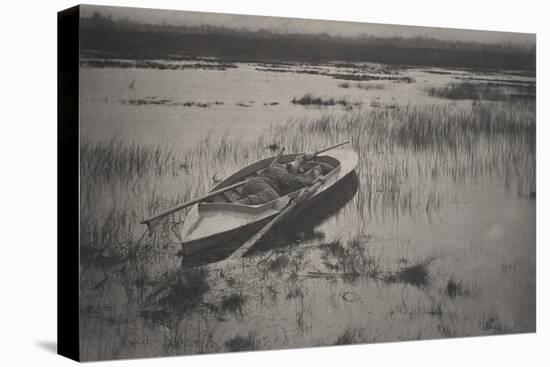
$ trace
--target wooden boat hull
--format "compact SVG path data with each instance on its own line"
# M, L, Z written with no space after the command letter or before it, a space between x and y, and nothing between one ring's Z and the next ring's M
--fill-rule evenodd
M250 229L256 225L259 229L279 213L297 193L296 192L267 203L255 206L242 205L233 203L212 203L202 202L196 205L191 209L181 230L182 241L182 252L187 255L214 246L221 246L236 234ZM332 189L344 178L353 172L357 164L358 158L356 153L352 150L345 150L341 149L332 151L324 155L320 155L318 159L338 165L327 176L325 183L320 187L312 197L298 205L291 216L287 219L294 217L320 201L328 194L333 193ZM271 162L272 157L255 163L234 174L212 189L216 190L231 185L265 167ZM293 161L297 154L283 155L279 161L283 163Z

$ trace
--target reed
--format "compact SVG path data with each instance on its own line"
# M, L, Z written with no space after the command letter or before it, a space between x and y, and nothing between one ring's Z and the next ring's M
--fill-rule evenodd
M517 85L509 81L503 82L497 79L500 83L479 81L477 82L470 81L457 83L451 83L442 87L433 87L425 89L426 93L431 96L441 98L456 100L480 100L493 101L517 99L535 99L535 85Z
M245 336L238 335L226 341L225 344L226 351L230 352L243 351L250 351L257 350L259 346L258 342L257 342L255 334L252 332Z
M331 97L329 98L316 97L311 94L306 94L299 98L295 97L290 101L294 104L297 104L307 106L313 105L316 106L332 106L341 105L345 107L354 104L342 98L336 99Z

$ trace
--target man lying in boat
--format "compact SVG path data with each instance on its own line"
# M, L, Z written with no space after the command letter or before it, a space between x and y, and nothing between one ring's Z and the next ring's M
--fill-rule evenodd
M258 176L250 179L242 188L241 197L236 203L247 205L259 205L273 200L310 185L333 169L331 165L315 160L315 155L310 153L298 156L293 162L283 165L273 165L259 172Z

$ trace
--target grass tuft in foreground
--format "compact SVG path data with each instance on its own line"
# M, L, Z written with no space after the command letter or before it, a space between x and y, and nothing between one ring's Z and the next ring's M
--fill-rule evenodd
M225 344L226 351L230 352L243 351L250 351L257 350L259 346L254 333L250 332L247 336L240 336L238 335L226 341Z
M402 268L396 272L387 276L386 280L390 282L402 283L418 287L423 287L428 285L430 281L430 277L429 266L435 259L433 256L424 260L418 262L410 266L406 266Z
M344 332L331 344L336 345L347 345L361 343L372 343L376 341L377 337L368 337L364 328L353 327L349 327L344 330Z

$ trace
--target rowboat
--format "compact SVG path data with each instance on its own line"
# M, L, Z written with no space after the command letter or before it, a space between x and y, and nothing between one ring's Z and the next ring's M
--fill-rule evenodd
M275 157L271 157L256 162L242 169L221 182L211 190L211 193L224 191L223 193L198 202L189 210L184 223L181 227L182 254L190 254L217 245L223 245L225 240L240 231L269 221L283 211L288 205L291 200L296 198L300 190L266 203L258 205L246 205L233 202L240 194L239 182L254 177L260 171L270 165ZM357 165L358 159L357 153L350 149L335 149L326 154L317 156L316 160L326 163L334 168L325 175L325 180L310 197L296 205L292 212L292 217L294 217L318 202L329 193L333 192L337 184L353 172ZM300 154L287 154L279 156L279 164L285 164L293 161ZM236 187L226 191L224 189L232 186Z

